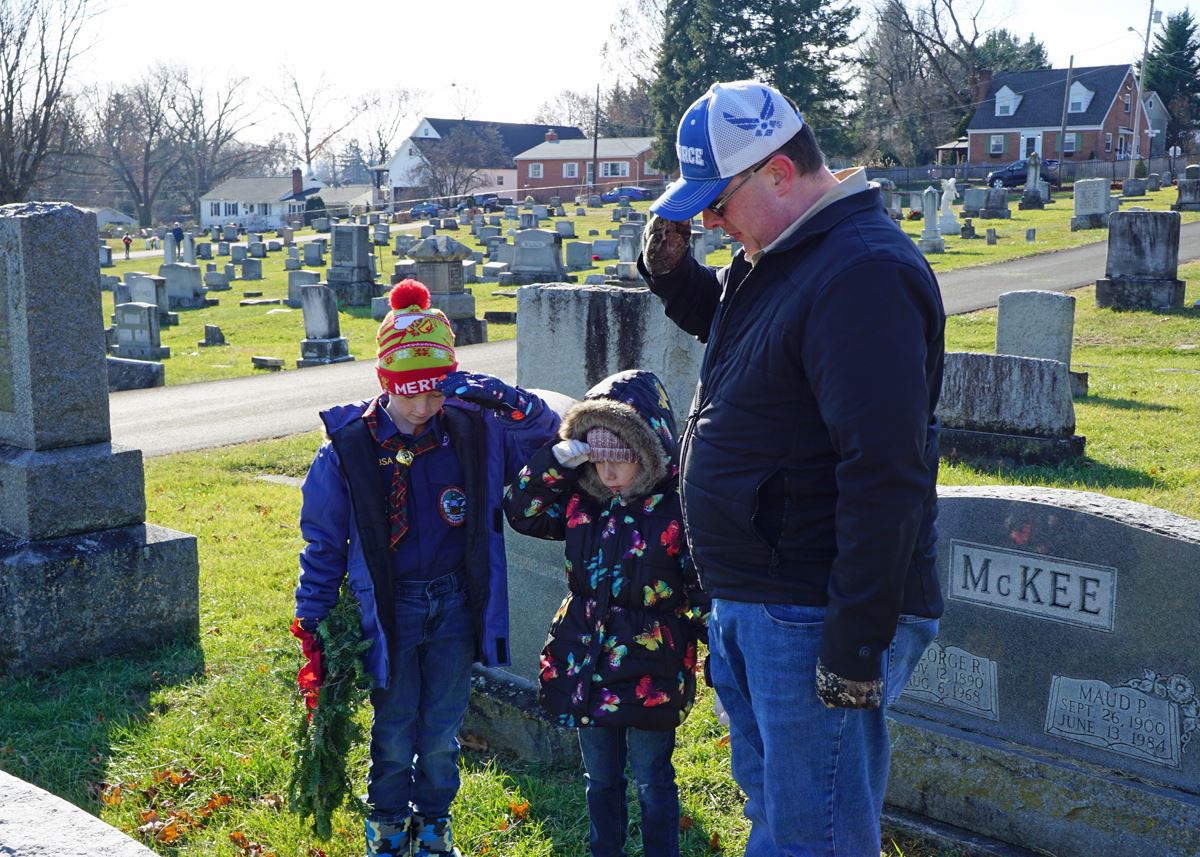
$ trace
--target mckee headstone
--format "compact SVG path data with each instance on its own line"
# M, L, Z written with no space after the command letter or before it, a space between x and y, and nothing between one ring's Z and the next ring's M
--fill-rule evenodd
M582 286L554 284L523 287L517 290L517 382L527 389L534 387L551 389L579 398L598 381L618 371L634 368L651 370L660 378L677 411L685 410L696 385L704 346L672 323L663 313L661 301L646 288L608 285Z
M1195 609L1200 600L1200 523L1152 507L1091 493L1036 487L938 487L938 570L945 607L938 634L891 711L891 770L887 803L965 829L1057 857L1095 857L1099 855L1191 857L1200 850L1200 696L1200 628Z
M111 442L100 294L95 285L95 216L62 202L0 206L0 642L0 672L23 674L117 654L141 651L175 640L198 638L198 562L195 537L146 523L141 451L114 447ZM63 372L63 343L71 343L71 371Z
M299 287L305 331L305 339L301 341L301 358L297 362L298 368L350 361L354 359L349 353L347 339L341 336L336 294L329 287L322 285L307 285Z
M922 230L921 235L917 242L920 250L926 254L938 254L945 252L945 243L939 228L938 215L938 191L930 185L922 194Z
M1112 213L1110 217L1105 277L1096 281L1096 306L1103 308L1126 309L1154 309L1179 308L1183 306L1185 283L1177 278L1180 237L1180 214L1176 212L1129 211Z
M332 244L330 264L326 275L327 285L335 291L339 302L349 306L370 306L371 300L379 291L372 275L369 262L370 250L368 227L348 224L337 224L332 227Z
M1183 177L1179 178L1177 182L1177 201L1170 207L1175 211L1200 211L1200 164L1189 164L1184 171Z
M1077 180L1074 184L1073 198L1074 210L1070 225L1072 231L1107 228L1109 219L1109 196L1108 180L1101 178Z

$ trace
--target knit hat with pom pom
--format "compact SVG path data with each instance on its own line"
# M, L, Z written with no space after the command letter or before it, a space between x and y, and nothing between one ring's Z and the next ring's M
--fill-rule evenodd
M439 309L430 309L430 293L424 284L407 278L395 285L388 296L392 310L387 313L377 333L378 348L377 371L382 389L389 394L412 396L436 391L436 381L458 368L454 348L454 333L448 320Z

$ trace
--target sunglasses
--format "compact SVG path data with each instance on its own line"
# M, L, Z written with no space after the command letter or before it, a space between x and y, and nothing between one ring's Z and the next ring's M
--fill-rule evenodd
M725 218L727 206L735 194L760 170L770 162L772 155L752 168L748 174L710 204L707 209L719 217Z

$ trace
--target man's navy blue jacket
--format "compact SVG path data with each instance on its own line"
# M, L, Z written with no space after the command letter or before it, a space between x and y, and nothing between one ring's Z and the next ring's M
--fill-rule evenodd
M704 588L716 599L827 606L820 658L828 669L851 681L877 679L900 613L940 617L942 603L935 571L938 426L934 413L942 380L944 312L937 283L922 255L882 209L878 192L874 188L831 202L752 266L741 252L726 269L712 270L688 258L667 276L653 277L640 259L638 267L676 325L707 343L699 387L684 434L681 488L686 532Z

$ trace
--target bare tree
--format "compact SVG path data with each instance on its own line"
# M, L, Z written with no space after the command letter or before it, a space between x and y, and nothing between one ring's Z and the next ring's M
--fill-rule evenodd
M399 135L404 122L410 119L418 96L414 91L401 87L397 87L389 91L368 93L364 98L365 109L363 115L364 132L366 145L359 144L370 164L385 164L392 155L392 146Z
M23 201L47 159L66 130L63 119L64 89L69 69L77 53L77 43L81 30L90 18L87 0L0 0L0 203Z
M172 127L169 108L174 80L169 69L160 67L151 71L137 83L124 88L92 93L93 157L122 184L137 208L139 221L142 226L151 226L154 203L169 179L177 177L178 168L189 154Z
M419 140L423 160L414 177L430 196L448 199L466 194L488 184L487 169L511 163L512 157L507 151L495 126L484 126L475 130L457 127L440 140Z
M323 78L307 93L293 71L285 71L283 89L274 99L290 120L298 135L298 145L294 155L305 163L308 171L312 172L314 160L348 127L366 110L368 105L361 99L345 108L339 121L328 123L321 118L330 113L336 100L330 87Z
M565 89L558 93L553 99L542 104L534 118L533 122L551 125L565 125L587 130L590 135L594 122L595 106L594 98L585 93Z
M618 12L615 20L610 29L610 36L603 46L601 54L611 71L618 72L620 77L631 77L637 84L636 89L645 90L657 75L656 69L666 23L667 0L628 0Z
M243 77L234 77L212 90L203 78L193 79L186 68L174 67L164 72L169 79L168 121L175 137L183 148L190 177L190 195L194 214L199 217L200 196L229 176L242 172L260 157L259 147L246 144L238 140L239 135L255 124L246 114L242 95L247 79Z

